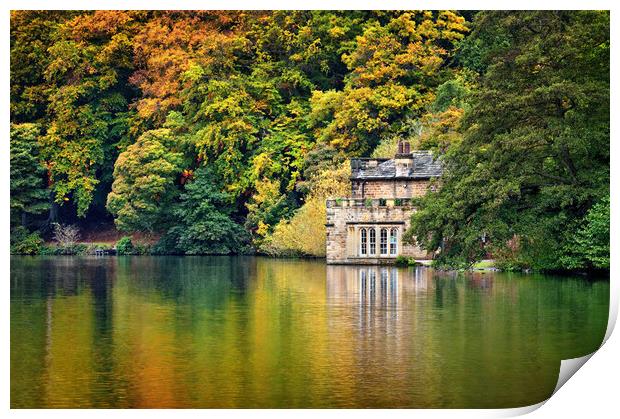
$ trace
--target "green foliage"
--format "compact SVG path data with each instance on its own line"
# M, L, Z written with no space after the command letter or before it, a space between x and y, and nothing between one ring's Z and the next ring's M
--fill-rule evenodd
M131 17L126 11L98 11L84 14L66 22L58 28L58 33L54 43L47 50L49 62L43 73L48 102L47 111L47 131L41 138L41 157L46 163L49 173L50 187L58 204L74 201L78 217L85 215L103 179L108 186L116 151L115 145L127 134L129 109L128 105L134 93L127 87L129 74L132 70Z
M591 208L577 228L569 237L563 251L564 254L560 260L562 266L569 269L609 269L610 265L610 202L609 197L605 197Z
M43 254L57 255L70 256L83 255L87 254L88 248L87 244L77 243L67 245L58 245L47 247Z
M10 72L11 122L16 123L36 122L45 118L48 101L49 89L45 82L44 72L52 59L48 51L58 36L58 31L62 23L73 17L77 12L42 10L13 10L10 16L10 41L11 45L10 54Z
M28 215L34 215L43 213L49 208L48 195L44 182L45 170L39 159L39 148L37 142L39 134L38 125L26 123L17 125L11 123L10 134L10 213L12 226L23 223Z
M429 194L420 201L420 210L412 218L412 226L408 234L410 240L414 235L426 249L441 250L442 260L471 262L484 258L487 253L504 254L512 239L520 242L516 251L525 266L537 269L562 269L576 266L561 257L592 203L609 196L609 12L484 12L478 16L472 36L484 41L496 35L503 40L490 47L486 57L490 63L471 99L471 107L462 119L464 138L450 146L443 158L446 169L439 192Z
M134 254L135 249L134 248L131 237L127 236L124 236L117 241L115 245L116 251L118 255L129 255Z
M334 170L325 170L315 175L311 182L312 188L303 205L294 213L290 219L283 219L274 227L273 232L267 235L261 244L260 250L265 253L276 256L325 256L325 245L326 229L325 225L326 215L326 199L350 195L350 165L346 161Z
M417 266L421 265L412 257L409 257L401 255L400 255L396 257L394 262L396 266Z
M26 228L19 226L11 231L10 250L11 254L34 255L39 253L42 245L43 241L37 232L29 232Z
M166 233L162 235L158 241L152 246L151 251L151 255L183 255L184 253L178 246L178 236L175 231L171 233Z
M133 245L133 255L151 255L152 253L152 246L146 243L136 243L134 244Z
M202 167L195 171L195 179L187 184L173 213L177 221L174 226L168 232L164 241L158 244L157 250L168 247L174 254L177 250L186 254L227 254L240 252L247 244L249 239L247 232L230 218L230 196L219 189L212 170L206 167ZM174 243L171 247L170 240Z
M272 227L281 219L289 215L292 204L280 190L280 183L276 181L271 181L265 178L264 180L256 185L257 190L250 201L246 205L248 212L245 225L247 229L253 233L255 243L259 246L264 238L272 232Z
M435 269L440 270L454 270L463 271L471 269L473 265L473 263L465 258L460 256L446 255L444 254L432 260L431 266Z
M86 245L86 250L85 248L84 254L89 255L96 255L98 250L109 251L111 251L113 247L112 245L103 243L91 243Z
M182 153L174 151L175 138L169 129L160 129L146 132L132 145L119 155L115 165L114 174L115 179L107 201L107 208L115 217L115 221L118 228L123 231L162 231L170 222L172 204L178 194L176 184L177 178L181 173L184 160Z
M294 230L316 231L306 224L323 216L318 192L326 172L338 177L339 167L353 156L392 157L399 139L408 139L414 149L431 149L441 155L447 170L439 191L422 199L409 234L430 250L441 250L439 261L461 265L494 254L507 265L544 269L605 267L607 263L598 203L609 195L609 12L597 11L479 12L471 25L460 13L445 11L11 11L11 225L34 224L50 208L49 221L62 220L87 224L112 215L119 230L165 233L152 249L134 250L176 253L229 253L246 244L245 227L254 246L270 252L321 253L315 239L307 247L295 240Z

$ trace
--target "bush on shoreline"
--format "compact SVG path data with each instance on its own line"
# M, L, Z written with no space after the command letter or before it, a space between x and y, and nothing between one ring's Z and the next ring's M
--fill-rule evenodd
M30 233L25 227L18 227L11 232L10 250L11 254L32 255L39 254L43 241L37 232Z

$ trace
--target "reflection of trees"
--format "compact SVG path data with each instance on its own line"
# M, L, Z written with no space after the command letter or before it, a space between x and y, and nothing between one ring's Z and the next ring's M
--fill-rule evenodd
M535 402L554 388L559 359L582 355L599 345L606 326L609 283L536 276L440 273L424 268L325 266L324 262L230 257L204 258L118 258L23 258L24 264L11 264L11 393L13 406L114 406L119 407L194 406L198 407L417 406L493 406Z
M128 280L129 291L138 295L150 296L155 294L159 297L189 304L193 299L197 299L199 303L214 307L225 304L229 295L243 297L247 286L248 279L253 277L256 269L256 259L248 257L235 258L210 256L196 257L163 257L151 258L119 257L119 267L122 271L120 275Z

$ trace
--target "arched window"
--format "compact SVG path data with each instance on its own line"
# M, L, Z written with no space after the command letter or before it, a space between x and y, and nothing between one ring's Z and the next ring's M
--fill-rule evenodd
M390 230L390 255L396 256L397 252L397 237L398 231L395 227Z
M381 228L380 231L380 254L383 255L387 255L388 253L387 238L388 238L387 229L385 228Z
M376 253L376 230L373 228L369 228L369 254L371 255L375 255Z
M367 255L367 232L366 228L361 228L360 231L360 255L363 256Z

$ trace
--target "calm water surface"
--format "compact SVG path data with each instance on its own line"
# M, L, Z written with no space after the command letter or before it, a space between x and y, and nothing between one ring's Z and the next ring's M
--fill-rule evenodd
M395 268L327 266L321 261L279 260L251 257L11 257L11 407L512 407L533 404L548 398L555 387L561 360L589 354L599 346L606 330L610 282L576 277L481 273L448 275L425 268Z

